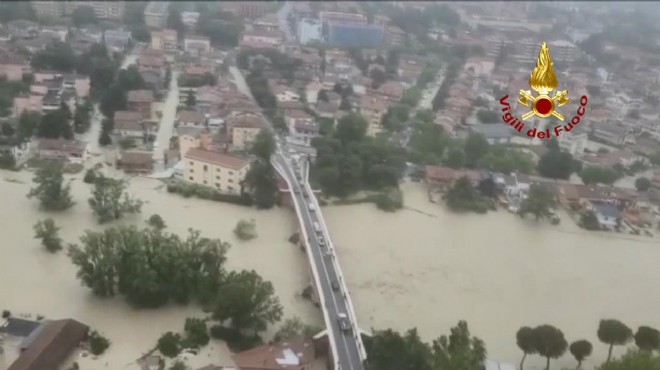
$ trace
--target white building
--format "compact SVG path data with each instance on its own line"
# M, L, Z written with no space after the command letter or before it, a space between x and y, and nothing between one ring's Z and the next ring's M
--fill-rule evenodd
M588 139L588 135L586 131L575 128L568 132L563 132L559 135L558 140L559 146L563 149L568 152L573 156L582 156L587 145Z
M168 9L169 3L161 1L151 1L145 9L144 14L144 19L147 26L154 28L161 28L165 27L166 22L168 15Z
M182 22L186 27L191 28L195 27L198 21L200 15L201 14L197 12L193 12L185 11L181 13L181 18Z
M298 39L301 44L307 44L316 41L322 41L322 25L320 20L309 18L304 18L299 21L298 27Z

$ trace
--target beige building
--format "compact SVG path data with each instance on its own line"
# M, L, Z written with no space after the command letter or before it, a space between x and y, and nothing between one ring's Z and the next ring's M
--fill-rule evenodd
M255 114L245 113L247 114L241 114L231 118L228 122L229 134L233 148L237 150L242 150L249 149L260 131L266 126L263 118Z
M185 172L185 181L193 183L216 188L221 192L231 194L240 194L243 181L250 167L250 163L248 159L243 158L236 156L218 152L210 151L198 148L193 148L188 150L184 156Z
M68 1L59 3L64 3L64 11L66 15L72 14L75 9L82 6L88 6L92 8L97 18L121 20L123 18L125 5L123 1Z
M156 50L169 51L176 51L178 46L177 33L175 30L168 29L164 29L159 31L151 31L151 43L152 49Z
M360 110L360 114L366 119L368 124L367 129L367 135L374 136L381 132L382 128L381 122L383 117L387 111L389 105L386 100L378 97L365 95L361 99L359 108Z

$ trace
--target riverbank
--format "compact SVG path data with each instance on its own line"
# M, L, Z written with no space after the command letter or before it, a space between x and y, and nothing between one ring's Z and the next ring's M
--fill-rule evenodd
M365 328L404 330L416 326L426 341L444 334L460 319L467 320L473 333L485 341L491 358L500 362L519 363L521 353L516 345L515 334L520 327L550 323L563 330L568 340L589 339L594 345L594 353L583 366L586 370L605 360L607 347L598 341L596 333L600 318L618 318L635 329L640 325L660 326L655 309L660 303L660 298L647 294L655 289L656 261L660 256L660 245L655 238L582 230L564 214L560 214L561 224L556 226L521 218L502 210L485 214L453 214L441 205L429 203L423 184L407 183L403 185L406 209L395 213L385 213L368 204L325 207L323 211L356 307L359 324ZM552 364L553 368L575 367L574 359L568 354ZM543 369L545 362L537 356L531 356L525 369ZM623 354L624 348L615 348L615 355ZM642 307L635 302L646 302Z
M4 194L1 211L3 242L0 248L0 301L3 309L7 309L17 316L22 313L40 314L51 319L74 318L103 333L112 343L110 349L97 360L86 358L81 360L82 369L133 369L135 360L154 345L161 334L167 331L181 331L186 317L204 315L196 305L170 306L153 310L137 310L130 307L120 298L99 300L75 278L75 269L64 252L48 254L33 236L32 225L39 220L52 217L61 229L60 234L65 243L77 243L85 229L99 229L119 224L144 225L145 220L153 213L161 215L171 232L186 236L188 227L198 229L203 236L222 239L233 244L227 255L227 269L254 269L266 280L271 281L284 309L284 317L297 316L310 324L321 325L320 312L298 295L309 282L308 263L304 254L287 241L292 232L298 230L295 219L286 208L262 211L251 208L178 196L167 192L163 182L141 177L132 177L128 190L129 194L145 201L141 214L102 227L97 224L87 203L91 186L82 182L83 173L65 177L72 180L72 195L77 204L62 214L50 214L39 211L37 201L25 198L31 186L32 173L25 171L18 172L0 171L0 193ZM222 342L212 340L212 344L189 362L193 368L215 363L229 365L229 353ZM241 242L232 234L237 220L252 218L256 220L258 238L247 242ZM268 340L278 327L272 327L263 335ZM0 355L0 369L10 366Z

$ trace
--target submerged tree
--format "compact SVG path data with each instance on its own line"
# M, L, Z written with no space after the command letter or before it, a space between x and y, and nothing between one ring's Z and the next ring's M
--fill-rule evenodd
M282 317L282 309L271 282L265 281L254 271L243 271L237 272L231 271L220 286L213 311L213 318L221 323L228 322L232 328L242 330L252 330L256 334L266 329L268 325L276 322Z
M90 206L97 216L99 223L104 223L112 220L121 218L125 213L139 213L142 205L142 201L133 199L125 193L126 185L123 180L108 178L100 174L95 180L94 189L92 193L92 197L88 200Z
M552 214L551 210L555 205L555 199L551 190L544 186L535 184L530 187L529 195L521 202L519 213L522 218L528 213L534 215L536 220L543 218L549 218Z
M161 216L157 214L154 214L150 216L151 217L147 220L147 224L151 227L157 230L162 230L166 228L166 225L164 221Z
M486 358L487 353L484 342L480 339L471 335L466 321L459 321L458 325L451 328L451 332L449 336L443 336L433 341L433 360L435 369L462 369L485 370L484 362Z
M58 235L60 228L55 225L55 222L51 219L47 219L42 221L37 222L34 226L35 238L41 239L43 246L50 252L56 252L62 249L62 240Z
M274 337L274 341L279 341L291 338L298 336L302 336L308 339L310 339L315 335L322 331L322 328L304 324L302 320L298 317L293 317L285 320L280 328L276 333Z
M256 222L253 218L249 220L240 220L237 224L233 232L239 239L245 241L253 239L257 237Z
M647 351L652 351L660 349L660 333L657 329L646 326L640 326L634 336L635 343L640 350Z
M63 171L63 164L59 162L50 162L37 170L36 174L33 180L37 187L31 189L28 194L28 198L36 197L39 199L42 209L50 211L61 211L69 208L74 205L70 193L70 184L64 184Z
M534 328L535 346L538 354L546 358L546 370L549 370L550 366L550 358L559 358L567 351L568 344L562 331L555 327L550 325L542 325Z

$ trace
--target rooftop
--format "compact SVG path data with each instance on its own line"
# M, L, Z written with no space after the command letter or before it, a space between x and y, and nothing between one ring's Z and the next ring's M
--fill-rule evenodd
M154 96L152 91L150 90L133 90L128 92L127 100L128 102L143 103L151 103L155 101Z
M293 366L298 367L305 364L311 363L315 357L314 347L312 342L300 337L296 337L288 340L276 343L272 345L265 345L235 354L232 358L238 368L252 369L276 370L292 368Z
M590 201L591 204L595 212L600 214L605 217L616 218L621 218L621 213L617 207L611 203L598 201Z
M198 160L207 163L237 170L241 169L250 164L248 159L243 158L224 153L209 151L197 148L191 148L185 155L186 159Z

